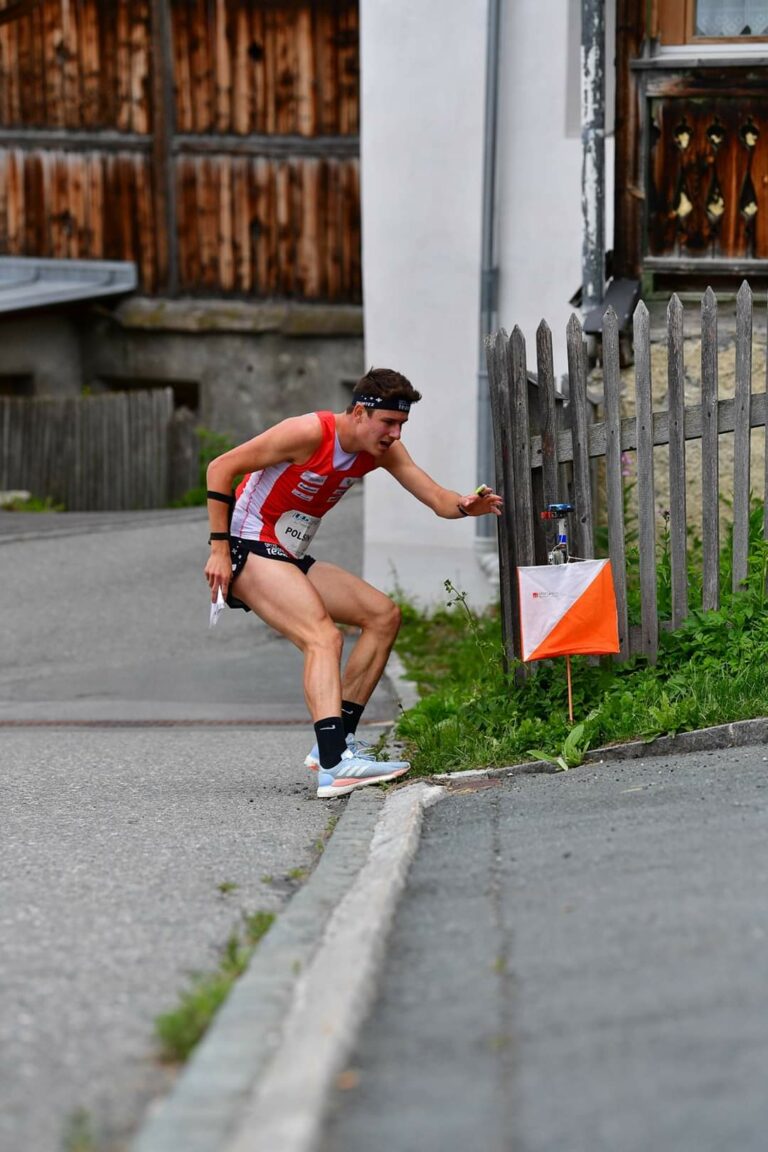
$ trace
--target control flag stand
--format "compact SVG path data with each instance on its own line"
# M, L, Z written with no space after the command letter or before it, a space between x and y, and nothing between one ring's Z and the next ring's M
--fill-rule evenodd
M569 715L570 724L574 722L570 655L597 655L619 653L618 619L610 559L584 560L569 555L567 517L573 509L569 503L549 504L541 519L557 521L557 538L547 565L523 566L517 568L520 611L521 655L524 662L564 655L566 659Z

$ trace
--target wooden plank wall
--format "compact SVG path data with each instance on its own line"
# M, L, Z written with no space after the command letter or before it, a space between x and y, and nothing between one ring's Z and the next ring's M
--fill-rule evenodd
M232 0L173 0L173 61L177 89L176 131L186 133L324 137L357 135L359 127L358 42L358 5L347 3L285 3Z
M361 279L359 228L359 178L357 161L310 158L284 159L225 156L180 156L177 163L177 196L179 227L179 279L184 291L217 294L219 290L265 297L282 297L327 300L358 299Z
M359 155L358 0L44 0L30 13L0 26L0 251L9 255L135 260L144 292L271 297L350 302L361 300ZM172 70L173 86L153 83L153 61ZM164 4L169 19L167 43L151 21ZM162 124L169 140L167 150L154 148L153 133ZM157 108L166 89L173 106ZM171 244L159 232L170 221Z
M605 419L589 425L586 391L582 385L584 339L579 321L574 315L568 325L570 388L571 427L552 435L552 416L542 423L542 431L520 439L520 421L512 418L528 388L524 337L517 327L509 337L502 329L488 338L488 361L496 450L496 489L506 495L501 545L506 551L500 562L505 651L510 662L520 654L515 566L536 564L542 549L537 538L543 531L539 507L534 504L537 476L544 476L544 502L568 501L573 504L571 551L582 560L594 557L594 483L600 472L588 467L589 460L606 459L601 500L608 512L608 549L616 588L622 658L639 653L654 661L661 627L678 627L692 608L716 609L721 601L718 464L722 436L733 435L734 483L728 495L732 506L731 592L738 592L747 576L750 505L750 428L768 428L768 392L752 392L753 296L745 281L737 297L736 386L734 398L717 397L717 298L710 287L702 298L702 387L700 403L684 406L682 350L683 308L677 295L670 299L667 327L669 407L653 412L651 396L650 316L643 301L638 304L634 317L636 416L620 418L619 330L615 312L607 310L603 328ZM641 622L631 627L627 624L627 577L621 453L636 454ZM668 445L668 491L671 568L671 619L659 621L657 602L657 495L653 449ZM702 488L701 524L691 524L687 506L685 441L701 442ZM702 595L700 604L690 604L686 544L691 527L702 536ZM537 337L539 386L545 397L554 389L551 358L547 353L549 329L543 321ZM763 473L752 486L765 500L764 536L768 539L768 473ZM570 463L570 479L560 467ZM551 477L559 472L559 485L554 487Z

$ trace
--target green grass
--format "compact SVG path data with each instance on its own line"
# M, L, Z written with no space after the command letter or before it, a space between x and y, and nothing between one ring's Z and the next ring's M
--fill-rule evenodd
M258 943L273 923L274 914L261 911L244 915L241 929L232 933L221 952L219 963L213 971L192 974L187 987L180 993L175 1007L155 1019L155 1032L161 1058L167 1061L177 1063L186 1061L209 1027L217 1012L227 998L235 982L245 970ZM314 846L313 860L309 866L294 867L286 875L283 880L294 887L304 882L322 853L339 817L331 816ZM224 898L238 889L236 882L224 880L216 885L217 890ZM260 879L263 884L275 884L275 876L265 873Z
M222 952L218 966L213 972L192 974L188 988L180 993L177 1006L172 1010L159 1016L155 1022L155 1033L159 1042L161 1058L168 1061L181 1062L187 1059L210 1025L216 1013L226 999L234 983L245 970L256 945L269 929L274 919L273 913L261 911L243 916L243 930L231 934Z
M62 1152L94 1152L98 1146L90 1113L85 1108L76 1108L66 1119L61 1141Z
M768 568L768 545L755 530L752 541L748 580L742 592L726 595L718 612L693 611L683 627L674 633L661 633L658 663L652 667L641 657L622 665L609 657L597 662L573 656L572 670L575 728L569 724L565 660L532 663L525 679L503 673L500 621L497 609L478 615L469 610L465 597L446 582L449 598L446 607L427 615L405 603L397 650L410 677L417 683L423 699L399 719L397 732L416 771L423 775L479 767L497 767L545 757L564 769L581 762L587 749L768 715L768 615L765 591Z
M0 510L4 511L33 512L40 512L44 513L65 511L65 506L55 501L50 497L41 498L33 495L28 499L13 499L0 504Z
M180 507L203 506L207 504L207 488L206 475L208 464L217 457L230 450L234 445L233 441L228 437L202 426L195 429L198 446L198 484L171 503L171 507Z

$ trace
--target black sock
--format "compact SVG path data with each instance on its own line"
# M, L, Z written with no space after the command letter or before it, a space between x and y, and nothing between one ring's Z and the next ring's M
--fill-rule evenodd
M343 753L346 749L344 726L340 716L326 718L314 723L319 752L320 765L325 770L335 767L339 762Z
M354 734L366 706L349 701L342 700L341 709L345 735Z

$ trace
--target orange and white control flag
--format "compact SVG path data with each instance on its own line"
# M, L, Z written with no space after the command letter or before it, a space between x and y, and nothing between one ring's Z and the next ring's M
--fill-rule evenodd
M616 602L610 560L602 559L556 565L526 566L518 568L522 649L522 660L528 661L564 655L614 653L620 651Z

